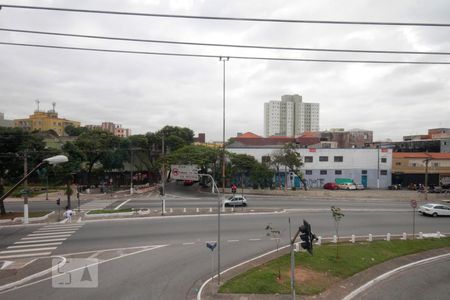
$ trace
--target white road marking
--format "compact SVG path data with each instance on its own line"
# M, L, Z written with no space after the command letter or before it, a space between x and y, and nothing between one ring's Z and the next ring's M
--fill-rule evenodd
M44 236L29 237L25 237L21 239L23 240L37 240L41 239L56 238L70 237L72 235L68 234L62 234L64 235L60 235Z
M116 210L120 209L120 207L121 207L127 203L131 200L133 199L130 199L132 198L128 199L120 204L116 207L113 209Z
M239 242L239 240L228 240L226 241L231 243L234 242Z
M182 243L182 245L193 245L196 243L192 242L185 242L187 243Z
M0 259L13 258L31 257L38 256L47 256L51 254L51 252L40 252L40 253L22 254L12 255L0 256Z
M0 251L0 254L19 253L22 252L44 251L45 250L53 250L57 248L58 247L44 247L42 248L24 249L12 250Z
M83 226L84 224L75 224L71 225L51 225L40 228L43 230L62 229L71 229L69 228L77 229Z
M50 242L63 241L67 239L68 238L58 238L56 239L39 240L20 241L13 243L16 244L24 244L35 243Z
M72 234L77 231L62 231L60 232L43 233L33 233L28 235L29 237L40 236L46 236L57 235L68 234Z
M258 238L252 238L254 239L249 239L249 241L259 241L262 239Z
M7 249L25 248L31 247L35 247L50 246L60 245L63 243L61 242L50 242L50 243L32 244L24 245L8 246Z

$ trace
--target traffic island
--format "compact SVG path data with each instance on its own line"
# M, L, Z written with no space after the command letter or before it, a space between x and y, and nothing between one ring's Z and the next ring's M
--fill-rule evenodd
M400 265L438 253L450 253L450 238L431 239L363 242L355 243L339 243L339 254L336 258L336 245L331 243L314 248L314 256L299 251L295 255L296 266L295 277L296 294L306 297L325 299L337 299L336 293L339 292L344 296L360 285L359 283L369 280L384 270L394 269ZM281 256L270 261L262 262L257 267L253 261L239 274L233 274L233 278L224 273L223 277L226 281L217 291L216 282L210 283L205 287L202 299L241 299L245 297L249 299L289 299L290 289L290 255L285 253L289 250L285 248L280 252ZM281 278L278 277L280 267Z

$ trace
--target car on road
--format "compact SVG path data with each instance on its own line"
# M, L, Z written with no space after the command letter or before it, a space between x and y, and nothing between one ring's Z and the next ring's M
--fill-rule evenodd
M432 203L428 203L423 205L419 208L418 212L423 215L427 215L435 217L440 216L450 216L450 207L449 207L445 205Z
M340 183L342 184L338 184L339 189L350 190L356 190L357 188L355 184L353 183Z
M362 184L356 183L355 185L357 190L364 190L365 188L366 187Z
M247 206L247 198L242 195L234 195L225 200L224 201L224 205L225 207L234 206L232 207L239 206Z
M335 190L339 189L338 185L336 183L332 182L330 182L326 183L323 187L325 189L331 190Z

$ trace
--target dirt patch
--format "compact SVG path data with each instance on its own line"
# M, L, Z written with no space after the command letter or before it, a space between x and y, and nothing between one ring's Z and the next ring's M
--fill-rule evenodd
M313 295L318 294L326 290L341 279L330 274L325 272L325 273L315 271L301 266L297 266L295 272L295 281L296 289L299 294L308 295ZM282 275L282 280L278 282L285 284L286 285L290 285L290 272L283 272Z
M4 215L0 215L0 219L3 220L11 220L17 217L23 217L23 213L19 212L8 212Z

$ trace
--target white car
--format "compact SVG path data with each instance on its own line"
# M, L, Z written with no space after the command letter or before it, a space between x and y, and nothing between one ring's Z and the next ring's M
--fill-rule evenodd
M341 184L337 184L339 188L339 189L350 190L356 190L357 188L355 184L353 183L343 183Z
M421 206L420 207L418 211L420 214L434 216L432 217L443 216L450 216L450 207L440 204L429 203Z
M242 195L233 195L223 202L225 207L230 206L234 206L232 207L239 206L247 206L247 199Z

